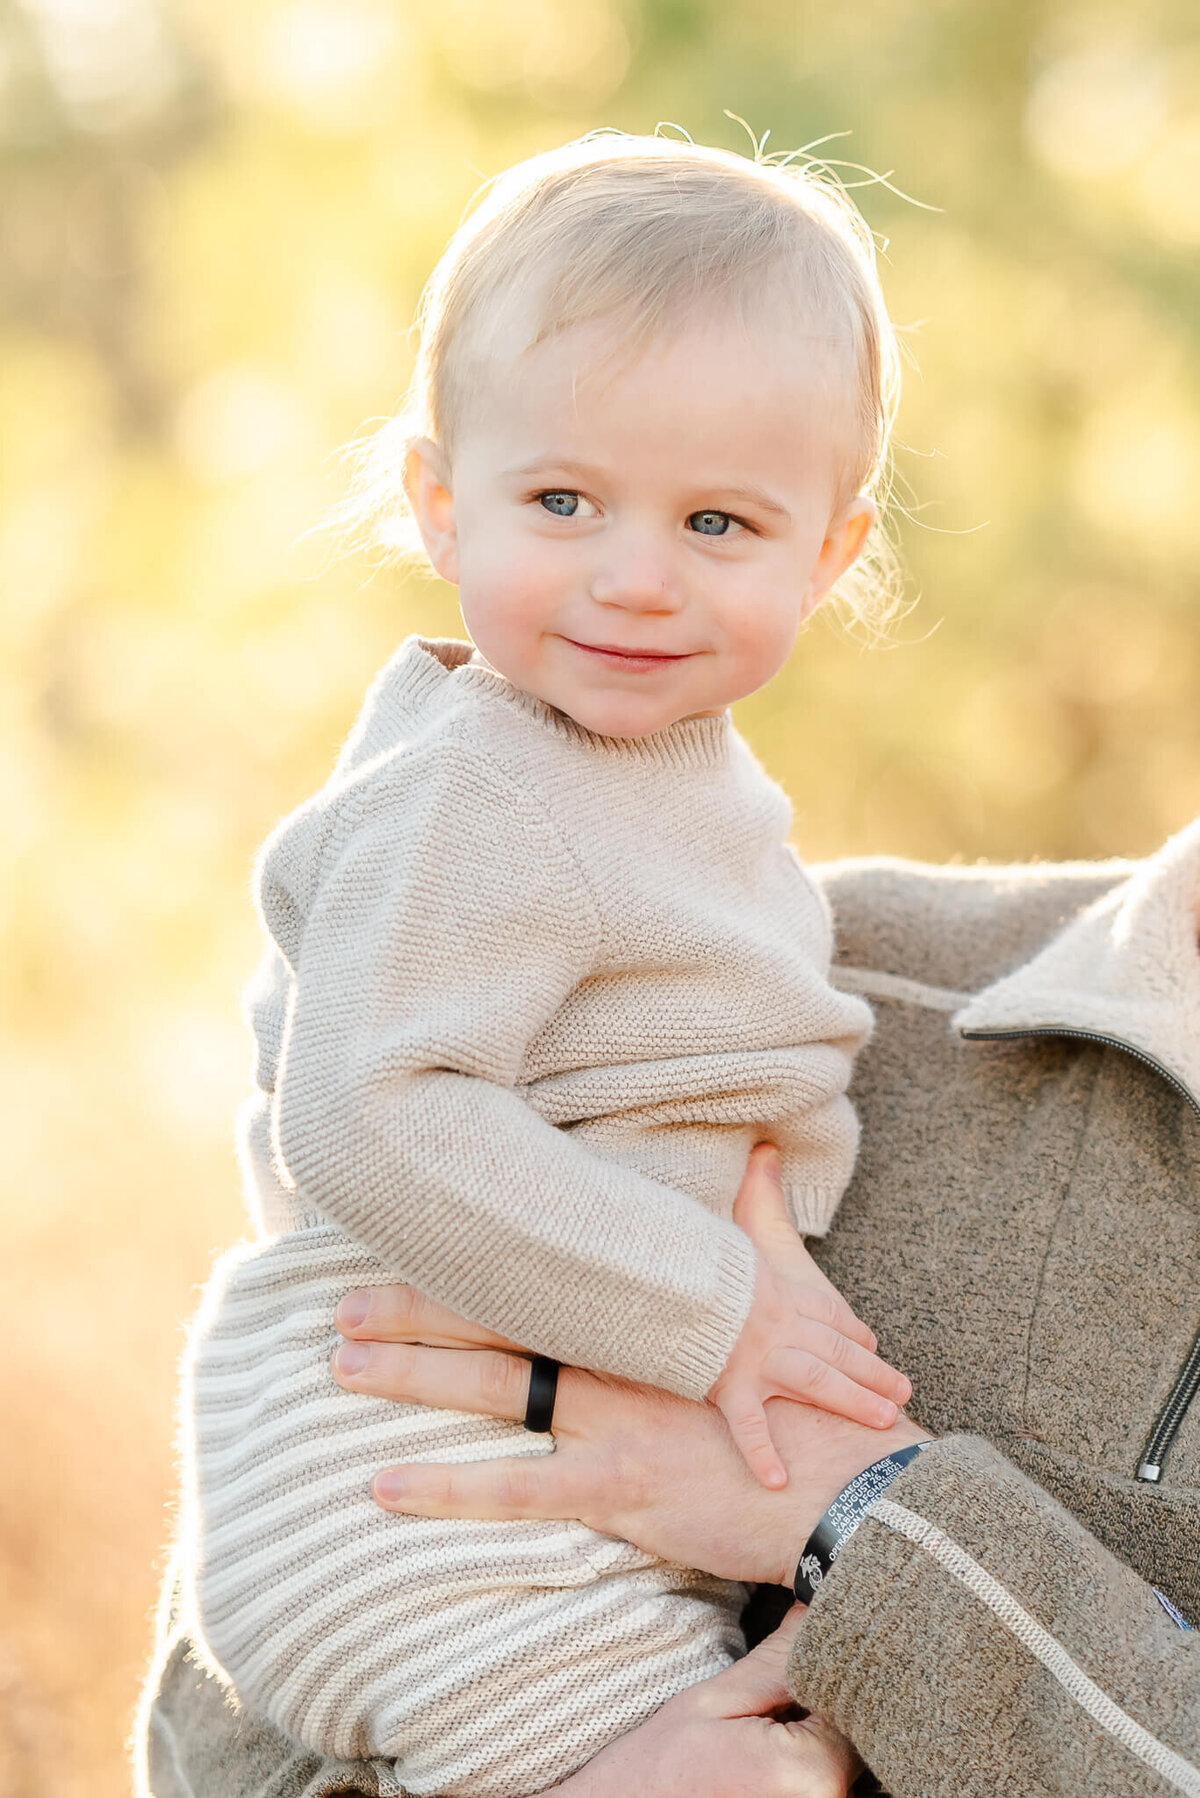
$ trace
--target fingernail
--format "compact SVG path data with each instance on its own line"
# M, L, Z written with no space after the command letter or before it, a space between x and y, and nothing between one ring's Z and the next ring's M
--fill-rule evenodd
M389 1469L377 1473L372 1480L371 1489L375 1498L383 1502L394 1503L404 1496L406 1485L405 1473L399 1469Z
M372 1354L368 1345L348 1342L340 1344L334 1355L334 1364L338 1372L348 1377L353 1377L361 1374L366 1370Z
M365 1289L358 1289L344 1296L338 1305L335 1314L335 1320L338 1328L355 1329L365 1321L370 1309L370 1293Z

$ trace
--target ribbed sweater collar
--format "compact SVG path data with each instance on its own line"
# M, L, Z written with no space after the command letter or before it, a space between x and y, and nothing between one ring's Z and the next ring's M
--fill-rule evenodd
M511 708L553 737L570 741L604 759L644 765L685 768L717 767L728 759L732 727L729 714L686 719L642 738L606 737L590 731L564 713L514 686L479 657L470 643L451 639L425 639L413 636L405 640L373 684L363 715L343 753L342 765L360 763L407 736L431 708L454 703L458 696L473 691L488 701Z
M1073 921L1030 961L978 994L953 1019L958 1030L966 1036L1038 1034L1046 1031L1108 1038L1153 1061L1200 1106L1200 819L1196 820Z

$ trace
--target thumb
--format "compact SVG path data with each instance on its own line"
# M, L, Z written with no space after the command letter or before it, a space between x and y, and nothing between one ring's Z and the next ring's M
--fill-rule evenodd
M790 1217L782 1183L782 1167L778 1149L771 1143L759 1143L752 1151L733 1208L733 1220L750 1238L763 1260L777 1275L809 1288L820 1288L834 1301L829 1315L824 1321L874 1352L877 1346L875 1335L857 1318L843 1297L813 1259Z
M806 1607L794 1605L779 1628L739 1660L699 1688L712 1703L715 1714L725 1717L765 1715L792 1701L785 1677L790 1654Z
M772 1143L760 1143L752 1150L742 1182L735 1199L732 1213L734 1222L763 1250L785 1238L795 1240L796 1234L790 1218L782 1184L782 1169L779 1151Z

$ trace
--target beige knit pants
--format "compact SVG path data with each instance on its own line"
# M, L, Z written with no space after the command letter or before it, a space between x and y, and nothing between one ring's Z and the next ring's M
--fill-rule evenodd
M413 1794L462 1794L464 1798L524 1798L563 1778L681 1689L719 1670L740 1652L741 1587L665 1563L575 1523L460 1522L391 1516L373 1504L367 1486L375 1470L397 1461L464 1461L549 1452L548 1442L516 1426L344 1393L330 1373L335 1303L353 1286L386 1282L387 1271L330 1225L243 1247L219 1264L197 1321L190 1356L186 1459L185 1545L196 1624L213 1658L245 1702L312 1749L332 1756L393 1758L402 1784Z

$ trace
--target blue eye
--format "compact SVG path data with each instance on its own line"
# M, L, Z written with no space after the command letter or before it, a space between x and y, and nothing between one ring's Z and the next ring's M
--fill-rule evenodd
M551 491L539 495L541 505L549 512L557 516L570 517L575 515L579 506L579 495L568 491Z
M689 527L699 534L718 536L726 534L732 522L730 515L719 511L703 510L691 514L687 521Z

